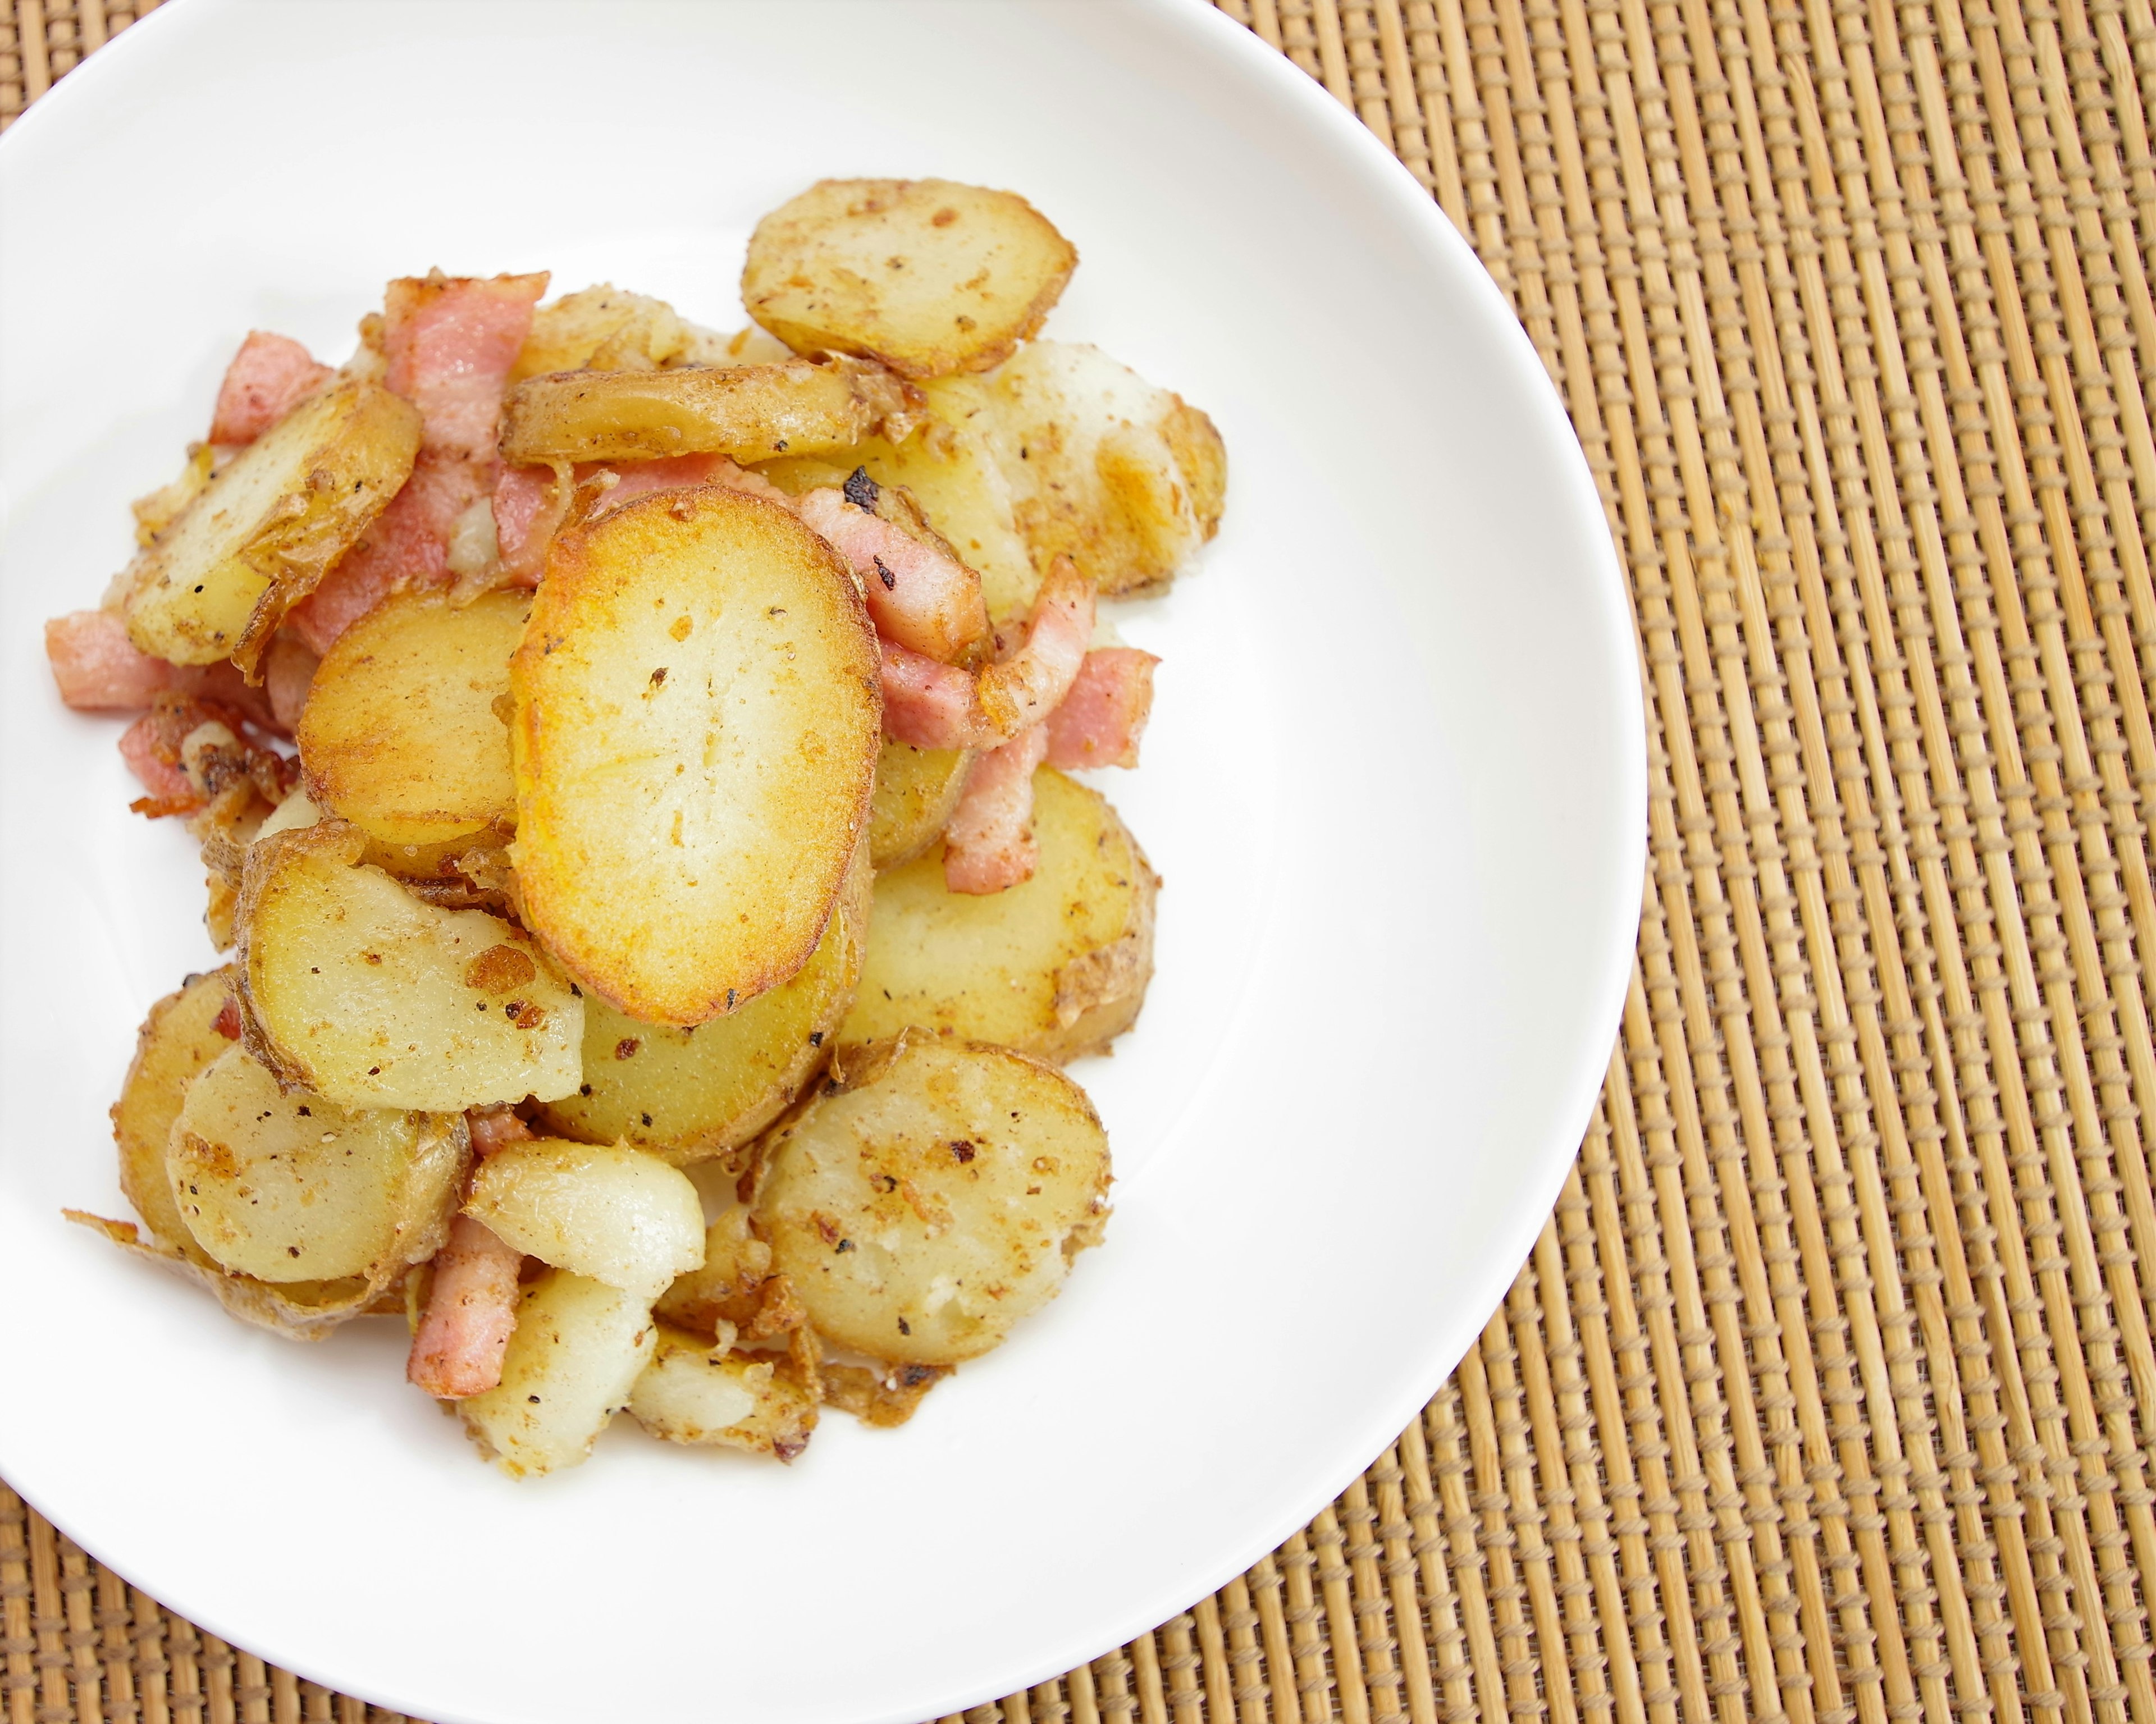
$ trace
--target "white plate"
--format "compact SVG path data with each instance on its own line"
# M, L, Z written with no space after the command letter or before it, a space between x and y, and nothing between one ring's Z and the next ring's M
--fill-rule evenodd
M0 1471L81 1544L179 1612L307 1676L428 1719L506 1724L618 1718L824 1724L942 1715L1058 1673L1187 1607L1302 1524L1416 1414L1504 1293L1546 1214L1589 1113L1617 1022L1641 882L1645 767L1633 635L1601 510L1554 393L1496 290L1412 179L1317 85L1201 4L244 3L185 0L137 25L29 114L0 146ZM185 836L131 816L113 723L64 713L41 664L40 620L95 601L128 549L126 500L168 477L248 327L285 330L335 357L392 274L552 268L561 288L606 277L732 327L740 251L754 218L817 177L936 174L1020 189L1073 237L1085 260L1047 333L1096 341L1214 413L1231 455L1226 526L1168 598L1124 608L1126 637L1165 655L1144 769L1102 778L1165 877L1153 997L1116 1056L1079 1069L1109 1122L1121 1176L1112 1227L1055 1306L888 1434L833 1418L791 1470L609 1434L587 1467L535 1485L501 1479L400 1377L401 1331L362 1323L313 1348L261 1336L59 1217L61 1205L120 1210L105 1120L145 1006L211 957Z

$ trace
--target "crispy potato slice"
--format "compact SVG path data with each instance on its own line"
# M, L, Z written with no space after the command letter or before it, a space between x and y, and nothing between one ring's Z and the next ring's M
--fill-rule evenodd
M295 733L306 783L315 803L388 845L424 848L470 837L514 818L515 790L506 722L509 659L521 640L531 598L528 593L500 590L459 608L439 591L394 595L340 637L317 670Z
M650 1304L681 1275L703 1263L705 1231L701 1200L690 1180L675 1167L628 1145L593 1145L536 1137L507 1145L486 1157L474 1173L464 1210L528 1256L621 1289Z
M442 1244L470 1148L462 1114L430 1115L381 1110L352 1113L308 1091L285 1092L270 1070L235 1045L192 1081L172 1131L165 1162L173 1202L192 1237L224 1269L267 1281L330 1281L352 1276L385 1283L385 1273L431 1257Z
M1046 218L1014 193L930 179L823 181L763 218L751 237L742 283L742 298L752 318L798 352L836 351L875 358L916 380L988 369L1036 333L1078 262L1075 250Z
M234 976L228 967L192 977L180 989L154 1003L139 1032L136 1050L110 1116L118 1152L121 1189L157 1243L201 1264L213 1261L197 1243L174 1201L165 1161L172 1129L194 1078L234 1048L234 1041L215 1027L231 994Z
M680 1276L657 1302L655 1313L671 1324L709 1337L747 1326L758 1316L762 1286L769 1276L772 1257L769 1247L752 1234L747 1206L737 1203L724 1209L706 1230L704 1261L698 1268Z
M804 1449L819 1418L815 1398L798 1383L779 1360L726 1352L702 1337L663 1324L658 1328L656 1351L634 1387L628 1408L646 1430L670 1442L732 1447L790 1462Z
M886 737L880 752L873 793L870 832L872 860L879 872L899 866L914 859L941 837L961 797L974 756L971 750L925 749Z
M1104 798L1052 768L1035 774L1034 829L1040 859L1031 879L996 894L976 895L951 892L945 885L941 845L877 879L867 957L855 1003L839 1033L842 1043L880 1039L910 1024L1009 1046L1060 1063L1100 1048L1136 1021L1151 974L1154 902L1158 883L1140 849Z
M715 339L687 323L665 301L600 283L536 308L526 337L509 376L512 384L537 375L587 368L604 371L652 369L680 361Z
M848 1060L844 1077L826 1082L765 1145L767 1170L753 1207L757 1228L771 1245L776 1270L789 1278L816 1331L841 1347L898 1363L951 1364L987 1352L1058 1291L1073 1254L1100 1239L1111 1172L1106 1137L1083 1090L1052 1067L1010 1050L909 1031Z
M727 1013L798 972L820 942L867 814L881 717L880 657L860 593L838 556L778 504L717 488L652 494L558 537L511 675L518 830L512 852L526 922L587 988L639 1021L681 1026Z
M554 1268L522 1288L517 1318L497 1387L455 1403L472 1437L512 1476L535 1476L579 1464L615 1412L622 1410L654 1348L655 1328L646 1302L604 1283Z
M1093 346L1039 341L1013 358L992 380L998 457L1011 491L1015 521L1041 572L1059 555L1068 555L1102 593L1119 593L1165 582L1216 531L1224 503L1226 470L1224 446L1209 418L1169 392L1157 388Z
M911 1363L884 1366L880 1369L828 1362L820 1367L823 1403L850 1414L873 1428L892 1429L909 1422L928 1392L939 1382L951 1375L954 1367Z
M557 373L531 378L511 389L505 403L501 449L504 459L517 464L644 459L694 454L721 454L742 462L850 448L909 403L902 384L886 372L850 359L819 362L798 358L773 364Z
M224 468L147 552L128 607L129 634L140 649L178 664L200 664L229 657L250 670L289 608L308 594L391 500L409 475L419 443L420 414L411 404L373 383L349 379L305 402Z
M537 945L514 925L480 911L443 909L421 901L378 868L360 865L366 836L348 823L324 821L259 840L249 852L239 917L240 995L249 1046L286 1083L306 1087L346 1107L403 1107L439 1111L571 1093L580 1081L583 1006Z
M853 997L865 948L873 877L864 851L852 870L815 954L793 977L751 1000L731 1016L680 1029L626 1018L595 996L586 998L582 1084L577 1093L545 1105L539 1117L563 1136L593 1142L626 1142L679 1166L708 1160L743 1145L776 1119L823 1062Z

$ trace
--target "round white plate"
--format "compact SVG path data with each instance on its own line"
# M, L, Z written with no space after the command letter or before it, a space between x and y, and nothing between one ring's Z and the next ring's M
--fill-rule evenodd
M182 0L131 30L26 116L0 146L0 1472L82 1545L179 1612L305 1675L430 1720L513 1724L618 1718L830 1724L942 1715L1058 1673L1186 1608L1299 1526L1415 1415L1500 1300L1552 1203L1600 1084L1626 977L1643 855L1643 729L1631 628L1602 511L1554 393L1496 290L1413 180L1316 84L1196 0L1137 3L266 3ZM888 1434L833 1417L792 1469L609 1433L582 1470L520 1485L482 1466L454 1423L402 1384L400 1326L361 1323L311 1348L259 1334L59 1217L64 1204L121 1213L105 1121L146 1005L213 957L200 931L201 876L182 832L132 817L113 722L64 712L41 663L41 619L94 603L129 550L127 500L169 477L246 329L284 330L336 359L392 275L553 269L558 290L607 278L732 328L741 251L753 219L818 177L937 175L1021 190L1075 239L1084 261L1046 333L1096 342L1215 416L1233 472L1224 530L1166 598L1119 608L1124 636L1165 658L1142 770L1100 777L1163 875L1157 983L1138 1029L1077 1070L1108 1120L1120 1174L1116 1219L1055 1305Z

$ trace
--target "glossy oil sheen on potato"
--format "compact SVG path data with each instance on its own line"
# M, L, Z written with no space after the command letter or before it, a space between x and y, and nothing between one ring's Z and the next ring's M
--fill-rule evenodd
M530 604L529 593L504 590L457 607L439 592L393 596L343 634L321 662L297 726L296 737L309 789L316 804L391 846L429 846L478 834L514 817L514 782L506 714L510 659L521 640Z
M625 1142L682 1166L736 1149L773 1121L824 1060L854 994L865 948L873 877L864 857L855 866L814 955L793 977L758 996L731 1015L695 1026L654 1025L625 1017L594 995L584 998L583 1081L576 1093L545 1105L539 1116L554 1131L590 1142Z
M519 830L514 852L526 921L588 989L639 1021L685 1026L727 1013L800 970L822 937L867 815L881 715L880 658L859 591L837 555L778 503L714 488L652 494L558 538L511 675Z
M875 1359L952 1364L987 1352L1059 1290L1073 1253L1096 1241L1105 1219L1110 1172L1106 1137L1083 1090L1053 1068L1012 1051L911 1032L849 1061L843 1082L825 1084L768 1144L768 1172L754 1204L757 1224L821 1336Z
M879 875L863 977L840 1035L844 1043L881 1039L910 1024L1013 1047L1059 1062L1099 1047L1135 1022L1151 975L1155 879L1142 854L1105 798L1052 768L1035 774L1034 829L1040 859L1033 877L1000 892L983 895L953 893L945 885L940 844L908 865Z

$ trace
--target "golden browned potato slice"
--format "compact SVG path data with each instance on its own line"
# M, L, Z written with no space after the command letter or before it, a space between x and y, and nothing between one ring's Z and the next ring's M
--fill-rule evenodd
M283 1091L268 1069L234 1045L190 1085L165 1157L173 1202L193 1239L224 1269L267 1281L328 1281L353 1275L381 1285L393 1271L432 1257L444 1241L470 1147L464 1116L377 1110L352 1114L308 1091Z
M341 382L302 404L225 467L147 552L127 609L130 636L142 651L182 664L201 664L228 657L250 668L290 606L307 596L405 482L418 450L421 416L411 404L372 382Z
M1050 223L1017 194L937 180L823 181L764 218L751 237L742 285L743 300L752 318L799 352L837 351L875 358L917 380L991 367L1035 332L1060 296L1078 259L1075 249Z
M880 1039L910 1024L1010 1046L1059 1063L1099 1048L1136 1021L1150 978L1156 879L1138 846L1103 797L1050 768L1042 768L1034 778L1034 832L1040 861L1030 880L988 896L952 893L945 885L941 845L877 879L867 957L853 1008L839 1031L843 1043Z
M180 475L165 485L134 500L130 508L136 521L137 545L147 548L177 520L208 485L215 473L215 452L212 445L203 443L190 445Z
M553 1268L525 1286L498 1387L456 1403L469 1430L483 1448L512 1476L539 1475L580 1463L613 1415L627 1405L632 1389L654 1352L655 1329L647 1302L597 1280Z
M629 1409L647 1431L666 1440L681 1444L722 1445L790 1461L804 1449L819 1418L815 1399L773 1358L727 1352L702 1337L663 1324L658 1328L656 1349L632 1391Z
M513 818L515 797L506 717L510 658L521 640L531 601L529 593L501 590L459 608L440 592L417 592L392 597L343 634L321 662L295 736L309 792L316 804L388 845L424 847L472 836Z
M480 911L444 909L422 901L378 868L360 865L366 837L348 823L325 821L261 839L249 849L239 918L240 993L249 1046L287 1083L305 1086L345 1106L414 1108L440 1112L572 1092L579 1082L583 1005L531 938L509 922Z
M877 870L889 870L911 860L941 837L961 797L974 757L971 750L927 749L886 738L879 757L872 802L870 837L872 860Z
M679 1166L706 1160L743 1145L776 1118L822 1063L853 996L865 947L873 877L864 854L853 870L814 957L793 978L747 1003L731 1016L681 1029L647 1024L624 1016L594 995L584 1000L583 1080L578 1093L547 1104L539 1117L563 1136L594 1142L627 1142Z
M137 1048L111 1116L118 1154L121 1190L158 1243L201 1263L212 1261L198 1247L174 1202L165 1161L172 1128L193 1079L234 1048L235 1043L214 1027L231 994L232 972L223 969L191 977L182 988L155 1003L138 1033Z
M908 1423L931 1388L951 1374L955 1367L915 1363L886 1365L875 1369L855 1365L825 1363L819 1369L824 1403L849 1413L873 1428L891 1429Z
M624 1145L596 1145L536 1137L506 1145L487 1156L474 1173L464 1210L526 1255L624 1290L650 1304L681 1275L703 1262L705 1229L700 1198L686 1175L656 1157Z
M723 341L687 324L666 301L600 284L564 296L535 310L531 328L509 376L511 383L547 373L588 368L601 371L643 370L684 362L685 357Z
M760 1308L762 1287L770 1274L771 1249L752 1234L747 1207L737 1203L724 1209L706 1230L704 1260L700 1267L680 1277L656 1303L656 1314L669 1322L709 1337L723 1332L727 1336L753 1321Z
M686 1026L729 1013L799 971L821 940L865 821L880 728L880 659L859 590L838 555L778 504L718 488L652 494L558 537L511 674L518 829L513 854L526 922L589 990L639 1021Z
M1068 555L1104 594L1123 593L1165 582L1216 531L1224 502L1226 469L1224 446L1209 418L1169 392L1156 387L1092 346L1040 341L1014 357L992 380L999 459L1012 495L1015 521L1042 572L1060 555Z
M798 358L773 364L557 373L531 378L511 389L506 402L501 451L510 462L634 460L695 454L721 454L742 462L850 448L906 404L903 386L888 373L852 360L817 362Z
M753 1207L757 1224L819 1334L841 1347L891 1361L948 1365L987 1352L1058 1291L1073 1254L1101 1237L1111 1172L1106 1138L1084 1091L1052 1067L1009 1050L907 1031L848 1060L843 1080L824 1084L765 1147L767 1170Z

